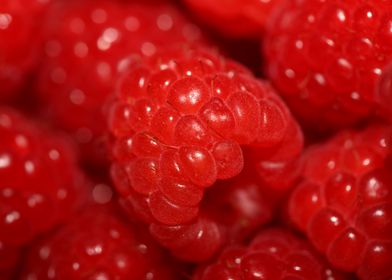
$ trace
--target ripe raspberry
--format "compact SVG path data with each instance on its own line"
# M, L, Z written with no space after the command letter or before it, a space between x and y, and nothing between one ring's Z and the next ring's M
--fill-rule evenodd
M274 157L290 132L292 142L302 142L301 133L294 133L290 128L294 121L283 103L267 83L256 79L244 68L208 49L191 49L185 46L164 52L148 59L134 60L129 71L121 80L111 114L110 127L114 137L112 176L121 195L127 198L139 214L148 223L156 223L179 228L183 225L201 223L199 212L205 190L219 179L229 179L239 174L243 168L243 160L242 146L266 151L258 154L260 162ZM297 153L296 149L286 149L287 157ZM200 258L189 251L190 257Z
M36 62L39 56L38 46L39 44L39 31L42 23L41 18L50 1L30 0L2 0L0 3L0 101L10 98L23 84L29 72Z
M287 230L279 228L270 228L262 231L256 236L248 247L237 245L231 246L225 249L216 263L203 267L199 268L194 276L193 280L223 280L230 279L237 280L260 279L276 280L285 279L322 280L333 279L337 280L350 279L343 274L333 270L313 251L311 247L306 241L299 238Z
M47 133L11 109L0 106L0 255L3 249L22 246L26 244L39 234L48 230L66 219L79 205L83 192L81 188L85 183L77 167L73 149L65 141L57 135ZM13 259L10 254L6 261ZM2 262L0 257L0 268L2 268Z
M289 202L289 213L291 218L300 229L305 232L317 249L325 255L332 265L343 270L356 272L361 279L383 280L392 278L392 167L384 161L390 156L392 143L392 127L379 127L371 127L361 132L345 131L326 143L311 147L304 156L304 163L303 180L293 192Z
M37 242L28 252L24 269L20 280L37 279L41 280L52 279L70 279L74 280L95 279L142 280L148 279L171 280L180 278L180 266L175 264L152 240L148 233L138 225L126 224L115 211L91 207L75 218L69 223L51 235Z
M195 15L227 36L242 37L252 37L257 38L263 33L266 22L272 10L282 0L269 0L265 1L255 0L220 0L216 1L202 0L183 0Z
M18 265L21 258L21 252L20 248L9 246L0 242L0 280L10 280L15 279L14 276L16 272L17 268L17 264Z
M392 61L392 2L386 1L352 0L348 1L338 0L325 1L315 0L295 1L287 0L271 19L268 25L265 46L268 74L276 86L282 93L295 113L310 127L320 129L334 129L355 124L375 114L379 106L376 96L376 85L387 64Z
M199 29L183 17L176 8L168 4L157 4L153 5L106 0L88 0L84 1L66 1L52 7L45 34L45 53L39 73L38 92L45 105L42 110L48 110L49 115L57 125L71 133L82 146L82 151L93 164L105 159L103 138L106 131L103 105L114 90L115 80L126 64L126 58L136 53L146 56L152 55L158 48L169 43L182 42L192 42L201 40L201 34Z

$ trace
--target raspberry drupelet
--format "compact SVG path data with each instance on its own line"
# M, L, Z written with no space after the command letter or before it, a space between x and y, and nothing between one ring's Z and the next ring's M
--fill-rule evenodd
M42 19L45 12L50 1L30 0L2 0L0 3L0 102L10 99L15 96L24 84L27 77L37 61L39 57L40 29L43 23Z
M86 209L67 224L36 242L27 252L20 279L25 280L35 279L44 280L62 280L69 279L76 280L93 279L142 280L150 279L169 280L181 279L182 266L173 261L151 238L146 230L139 225L125 223L121 216L113 209L92 206Z
M305 233L316 248L323 253L333 266L346 271L356 272L360 279L384 280L392 278L392 176L391 159L392 127L374 126L360 132L354 131L345 131L323 144L319 144L309 148L304 155L304 163L303 178L291 195L288 208L290 216L295 225Z
M263 34L266 23L274 7L278 5L281 0L217 0L213 1L205 0L182 0L196 16L220 32L229 37L251 38L258 38Z
M44 57L38 72L37 92L42 103L42 108L55 124L69 132L81 145L81 150L87 162L98 165L106 160L105 145L106 125L104 104L114 91L116 79L126 64L126 58L135 54L149 56L155 53L157 49L168 43L201 41L201 33L199 29L184 17L176 7L170 4L160 3L151 4L134 1L87 0L58 2L51 8L44 34Z
M39 234L52 228L67 219L78 208L85 198L84 194L85 180L77 165L74 147L69 145L65 139L53 133L48 132L10 108L0 107L0 269L6 269L7 264L15 263L17 258L19 248L27 244Z
M315 0L295 1L285 0L272 16L267 28L267 32L264 48L268 76L287 101L289 106L298 117L310 128L317 130L333 130L354 125L367 120L378 113L380 107L384 101L377 98L376 88L379 80L384 70L392 61L392 2L388 1L353 0L348 1L338 0L325 1Z
M156 224L178 229L187 224L203 223L200 208L205 191L217 181L235 177L242 171L244 163L243 148L246 147L257 152L259 161L268 160L279 154L283 145L289 145L287 139L290 138L290 143L301 143L292 147L302 146L301 133L289 111L267 82L256 79L248 70L208 49L180 46L169 50L165 50L150 58L136 58L130 64L127 74L122 77L117 90L117 99L113 104L110 116L110 128L113 135L113 153L112 176L119 193L128 200L148 224ZM298 149L287 148L285 152L286 159L297 155ZM202 258L188 249L188 257L197 259ZM178 236L185 236L181 231L177 231ZM216 237L220 230L216 229ZM207 250L204 245L201 250Z
M215 263L208 265L199 267L196 271L193 280L251 280L256 279L279 280L286 280L290 279L301 280L345 280L350 280L349 276L335 270L326 263L314 250L307 241L296 236L288 230L281 228L269 228L260 231L252 241L249 246L235 245L228 246L221 254Z

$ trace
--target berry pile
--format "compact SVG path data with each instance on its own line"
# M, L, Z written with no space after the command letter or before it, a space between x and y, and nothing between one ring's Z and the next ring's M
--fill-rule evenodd
M392 280L392 4L389 0L68 0L0 0L0 280L339 280Z

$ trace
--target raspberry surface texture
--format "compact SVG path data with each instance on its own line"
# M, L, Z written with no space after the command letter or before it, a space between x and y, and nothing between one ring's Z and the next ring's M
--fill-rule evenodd
M225 35L231 37L258 38L263 34L266 23L274 7L278 5L281 0L268 0L264 1L256 0L218 0L214 1L204 0L182 0L196 16Z
M287 0L276 11L268 24L264 50L268 75L274 84L282 94L295 114L309 127L319 130L334 130L338 128L351 126L359 123L378 113L382 101L377 98L376 86L385 68L392 60L392 2L386 1L353 0L348 1L336 0L329 1L315 0L295 1Z
M199 268L194 275L193 280L225 280L229 279L238 280L264 279L273 280L293 279L304 280L322 280L333 279L338 280L351 279L346 275L334 270L315 252L307 241L296 236L292 233L284 229L278 228L269 228L261 231L252 241L248 247L239 245L233 245L225 249L216 262L212 264Z
M288 132L292 135L289 143L302 142L302 137L293 137L302 133L294 133L291 128L294 121L288 110L267 82L258 80L243 67L222 57L212 50L183 46L164 51L149 59L135 59L122 79L118 87L117 98L112 107L110 118L110 126L113 136L113 155L112 176L119 193L126 198L148 223L154 222L173 227L190 223L199 218L200 207L205 190L210 187L218 180L233 178L242 171L244 162L242 146L263 151L258 153L260 161L269 159L280 153L280 147L285 144ZM286 149L286 157L297 155L297 149Z
M50 1L30 0L2 0L0 3L0 101L4 101L14 96L23 85L29 73L39 58L39 50L38 52L40 34L40 30L42 23L42 17Z
M140 3L133 1L86 0L59 2L51 8L44 34L44 57L38 73L37 91L42 103L42 108L55 124L71 133L80 144L86 159L93 163L102 162L105 158L105 133L107 129L104 115L105 109L103 105L114 91L116 79L127 63L127 57L137 54L150 57L158 49L164 45L179 42L193 42L201 40L201 33L199 29L183 16L174 5L162 3Z
M170 280L181 279L180 265L175 265L174 261L160 248L153 241L146 231L139 226L125 223L115 211L91 207L74 219L69 223L52 234L36 242L28 252L20 280L38 279L42 280L56 279L60 280L71 279L75 280L94 279L143 280L149 279Z
M304 154L304 161L303 180L295 189L291 195L288 208L291 219L308 237L316 248L323 253L333 266L346 271L356 272L360 279L384 280L392 278L392 172L390 159L392 127L375 126L360 132L354 131L344 131L326 143L313 146Z
M64 139L57 135L48 133L12 109L0 106L0 269L5 268L10 264L15 263L18 248L27 244L39 234L48 230L67 219L77 209L84 198L83 194L84 180L77 166L74 150Z

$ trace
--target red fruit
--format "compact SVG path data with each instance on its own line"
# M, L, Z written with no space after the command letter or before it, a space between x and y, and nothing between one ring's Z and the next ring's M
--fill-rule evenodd
M334 0L330 1L312 0L296 1L286 0L271 19L268 25L268 30L265 43L265 54L267 61L267 72L276 87L280 90L292 109L301 119L307 125L318 130L335 129L356 124L376 114L381 103L376 94L377 83L385 68L392 60L392 5L391 1Z
M124 223L120 216L113 211L106 209L92 207L74 218L71 222L45 238L39 241L28 251L22 275L20 279L24 280L33 279L43 280L48 279L71 279L75 280L94 279L143 280L148 279L171 280L180 279L180 266L176 265L152 240L140 225Z
M229 279L238 280L269 279L267 280L300 279L306 280L349 279L349 277L332 269L316 254L308 243L304 240L299 238L287 230L279 228L271 228L262 231L256 236L248 247L237 245L226 248L215 263L199 268L193 278L195 280L225 280Z
M42 17L45 9L50 1L30 0L2 0L0 3L0 102L11 97L24 83L30 71L37 61L39 57L39 53L38 49L40 34L40 29L42 22Z
M112 166L112 176L121 195L127 198L139 214L148 223L154 222L173 227L196 223L200 216L200 207L205 189L211 187L217 180L233 178L241 172L244 163L242 147L248 147L253 150L263 149L266 153L257 153L260 161L273 158L279 151L278 146L287 145L288 132L291 136L290 143L302 143L301 132L292 132L291 125L294 121L284 104L274 92L268 83L255 79L247 70L231 61L225 59L213 51L183 47L167 51L149 59L135 60L127 74L121 80L110 118L110 128L115 139L113 147L114 162ZM297 149L287 149L286 154L287 158L297 155ZM190 257L199 259L197 255L187 251Z
M106 122L104 116L105 109L103 105L111 96L115 88L115 81L119 75L126 67L128 58L133 55L151 56L156 50L165 45L177 42L193 42L201 40L201 34L198 28L182 16L176 8L168 4L159 4L151 5L144 3L132 3L104 0L88 0L84 1L65 1L68 3L59 3L52 8L45 31L44 57L39 71L38 92L44 105L42 109L47 110L49 115L57 125L71 133L82 146L82 150L86 159L95 164L105 161L105 142Z
M239 37L253 37L257 38L263 33L266 22L272 10L282 0L269 0L265 1L255 0L220 0L216 1L202 0L183 0L195 15L219 31L228 36Z
M68 218L79 205L84 196L83 187L84 181L78 168L73 148L62 138L58 135L48 133L9 108L1 107L0 112L0 256L3 249L13 251L12 247L19 247L25 245L39 234L48 230ZM13 259L12 254L5 260L8 262ZM2 257L0 257L0 268L2 268Z
M392 278L392 167L386 161L387 156L391 156L392 131L390 127L374 126L361 132L347 131L341 133L326 143L313 146L304 155L304 168L302 181L291 195L289 203L289 213L291 218L298 227L305 232L317 249L325 255L332 265L346 271L356 272L361 279L379 280Z

